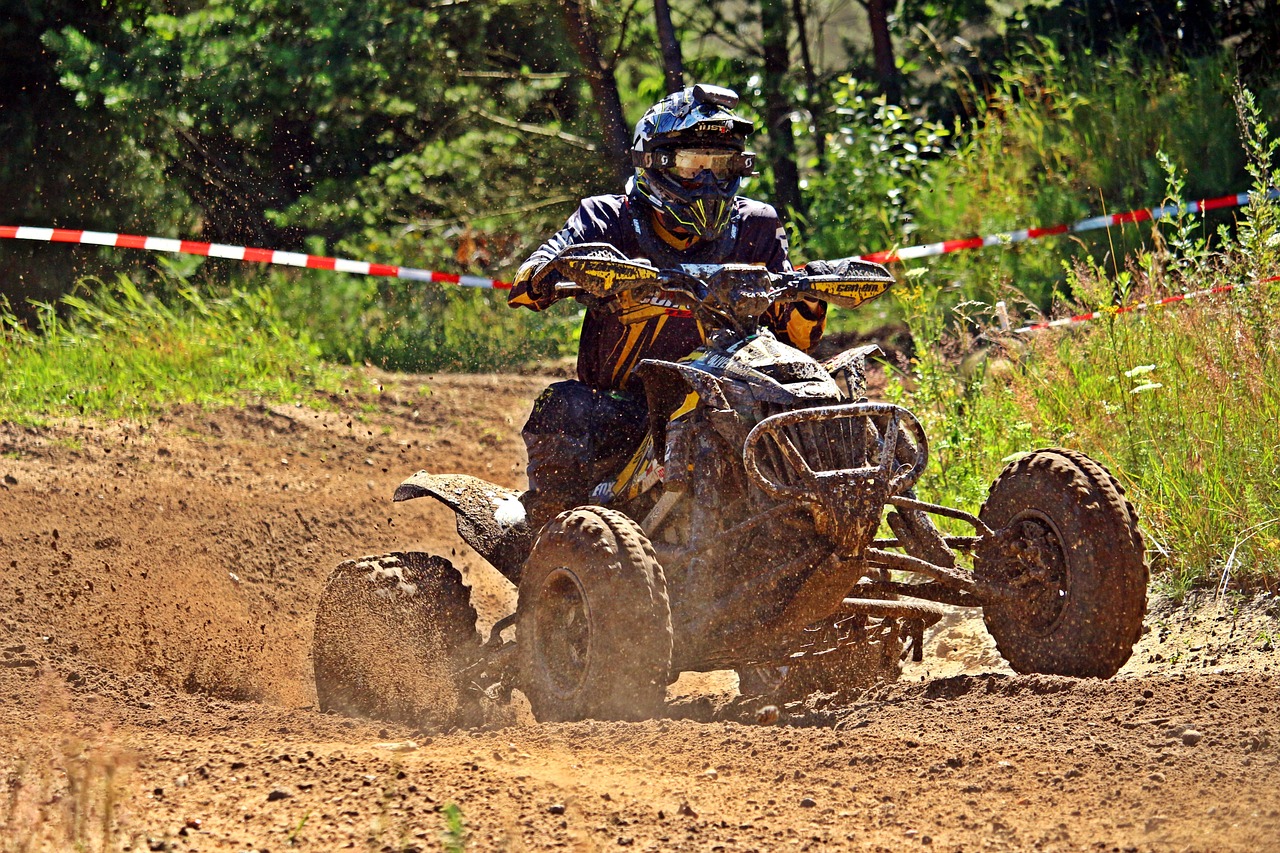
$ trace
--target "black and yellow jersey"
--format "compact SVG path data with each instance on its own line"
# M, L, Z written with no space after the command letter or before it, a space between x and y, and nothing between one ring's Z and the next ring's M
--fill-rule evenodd
M645 258L659 267L672 267L682 264L757 263L777 272L790 270L786 234L773 207L744 197L735 198L732 222L718 240L679 251L658 238L647 221L647 208L622 194L585 198L565 226L530 256L518 273L507 303L541 311L559 299L554 292L532 293L530 287L532 275L567 246L591 242L610 243L630 258ZM581 332L577 370L580 381L603 390L625 389L636 365L645 357L676 361L702 344L706 338L696 319L685 313L671 311L650 301L642 303L625 293L588 309ZM820 302L774 303L761 320L781 340L805 351L818 341L825 327L826 305Z

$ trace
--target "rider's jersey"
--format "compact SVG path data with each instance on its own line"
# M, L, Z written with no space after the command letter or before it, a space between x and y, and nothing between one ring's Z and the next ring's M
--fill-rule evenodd
M530 256L520 269L507 303L542 311L560 298L553 293L535 295L528 289L532 274L570 245L594 242L610 243L629 258L646 258L660 268L687 263L757 263L777 272L790 270L787 241L782 225L772 206L742 197L735 197L732 223L718 240L679 251L657 238L643 218L648 210L622 194L585 198L565 226ZM678 360L705 342L705 332L691 314L649 301L641 302L627 292L588 309L581 332L577 367L578 379L592 387L608 390L625 389L636 365L644 358ZM817 301L773 304L761 319L779 339L805 351L818 341L825 327L826 305Z

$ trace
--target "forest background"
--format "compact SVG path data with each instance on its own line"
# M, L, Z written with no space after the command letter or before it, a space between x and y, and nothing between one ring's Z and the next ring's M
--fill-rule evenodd
M646 107L679 83L709 82L736 88L755 123L763 173L743 190L785 213L797 262L990 233L1274 186L1280 167L1271 128L1280 103L1280 3L1275 0L963 0L949 4L922 0L367 0L357 3L251 0L5 0L0 23L0 224L76 228L270 247L504 279L589 194L619 191L629 170L630 129ZM1274 203L899 264L895 298L831 320L833 337L898 330L888 392L924 414L937 460L932 497L972 505L1011 454L1047 443L1076 445L1111 465L1136 499L1162 580L1176 593L1203 584L1276 590L1280 576L1280 385L1275 318L1280 230ZM416 371L505 369L574 351L580 308L571 302L539 315L505 309L503 293L183 257L4 241L0 248L0 362L6 366L0 417L35 423L64 414L142 417L177 398L215 401L240 393L297 397L342 381L340 364ZM999 332L997 301L1023 319L1111 307L1229 284L1240 290L1180 311L1109 316L1088 330L1018 337Z

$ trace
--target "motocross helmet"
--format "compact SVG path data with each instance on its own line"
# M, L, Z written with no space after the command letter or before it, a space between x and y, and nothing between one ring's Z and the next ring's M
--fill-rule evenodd
M704 241L716 239L730 222L734 198L744 177L754 175L755 154L746 150L746 138L755 129L752 122L732 112L740 100L733 90L709 85L694 85L668 96L647 111L635 128L631 159L637 171L628 191L650 205L661 227L674 235Z

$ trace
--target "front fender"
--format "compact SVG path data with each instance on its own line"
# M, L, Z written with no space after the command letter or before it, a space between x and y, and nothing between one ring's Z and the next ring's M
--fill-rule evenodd
M832 377L843 375L847 383L850 400L855 403L863 400L866 393L866 360L872 356L884 354L877 344L867 344L848 349L823 362L822 365Z
M510 581L518 584L523 564L532 546L533 534L525 520L524 510L519 501L521 493L468 475L454 474L438 475L420 471L404 481L396 490L393 500L399 502L426 496L434 498L452 509L456 513L458 533L468 544Z

